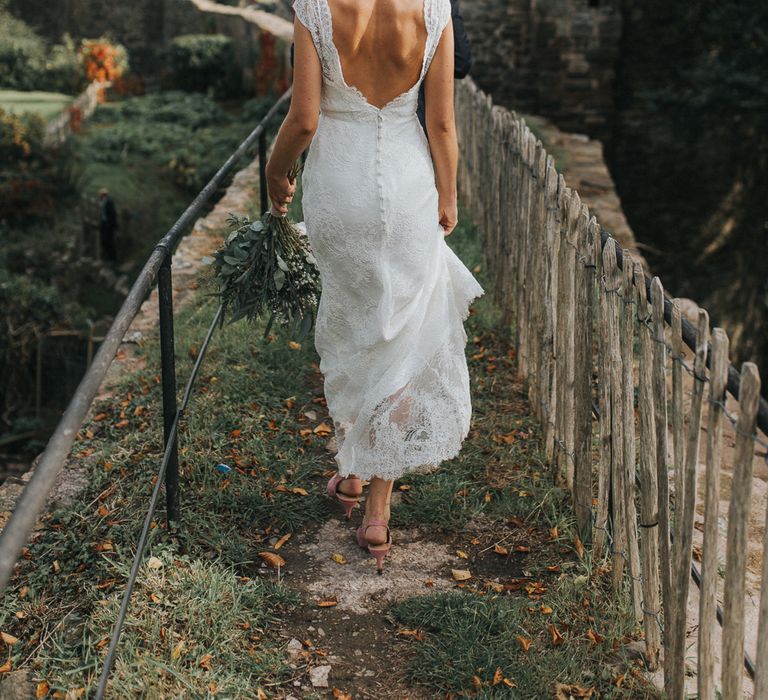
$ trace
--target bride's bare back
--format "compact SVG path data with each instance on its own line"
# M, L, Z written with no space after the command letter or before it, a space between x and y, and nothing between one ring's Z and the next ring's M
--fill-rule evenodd
M424 16L424 0L328 0L333 22L333 40L339 54L344 79L347 84L358 89L371 104L380 108L411 88L419 79L423 61L427 32Z

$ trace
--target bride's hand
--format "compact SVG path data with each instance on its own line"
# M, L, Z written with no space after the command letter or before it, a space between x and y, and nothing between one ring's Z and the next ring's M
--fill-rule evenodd
M288 210L288 206L292 200L296 190L296 182L288 179L287 175L277 176L267 173L267 183L269 196L275 210L281 214L287 214Z
M439 214L439 224L443 227L445 236L448 236L454 229L458 222L458 208L456 199L455 197L448 200L440 199L438 208Z

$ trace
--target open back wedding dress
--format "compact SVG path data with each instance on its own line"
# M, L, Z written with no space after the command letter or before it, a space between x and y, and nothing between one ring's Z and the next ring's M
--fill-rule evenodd
M438 216L438 196L428 142L416 115L418 92L451 14L449 0L423 0L427 37L420 77L411 88L380 108L372 105L358 89L346 83L333 37L332 14L327 0L296 0L293 7L300 22L309 30L321 62L323 78L319 124L311 144L302 177L302 199L306 231L321 274L322 290L314 333L329 413L334 423L338 451L335 457L340 474L393 479L407 473L433 471L442 461L457 455L470 427L471 405L465 351L467 336L463 326L472 300L485 292L447 243Z

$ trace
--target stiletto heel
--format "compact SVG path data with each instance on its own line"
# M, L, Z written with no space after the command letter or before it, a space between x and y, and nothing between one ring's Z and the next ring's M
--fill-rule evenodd
M354 496L350 496L339 491L338 487L341 481L348 477L344 477L337 473L329 481L327 485L327 491L329 496L338 500L344 509L346 519L350 519L353 508L359 503L360 497Z
M386 555L391 550L392 542L391 532L387 522L382 519L372 518L366 524L359 527L356 532L357 541L358 545L368 549L369 553L373 555L376 560L377 572L380 576L383 572L383 562ZM386 527L387 533L387 539L386 543L373 545L368 542L365 536L365 532L368 527L373 525Z

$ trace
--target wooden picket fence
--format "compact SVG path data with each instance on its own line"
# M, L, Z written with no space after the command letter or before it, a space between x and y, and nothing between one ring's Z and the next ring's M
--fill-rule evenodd
M554 167L554 161L521 117L496 105L468 79L457 84L456 108L460 145L459 184L462 200L485 233L486 258L494 281L494 294L516 331L518 367L534 411L543 428L546 453L556 478L571 493L577 527L594 563L609 557L616 595L630 595L636 618L643 628L647 668L663 668L666 695L673 700L685 698L687 608L692 567L692 546L703 404L709 403L706 436L706 471L703 487L704 524L696 668L699 700L715 699L717 687L723 700L742 700L746 684L754 680L754 698L768 699L768 537L764 554L756 661L745 665L745 574L753 463L757 442L765 452L766 443L755 430L760 400L760 379L754 363L744 363L739 378L728 363L728 336L718 327L710 334L707 311L699 310L696 330L682 318L678 300L666 298L660 279L647 279L640 263L619 247ZM717 538L723 427L729 419L736 437L728 523L725 580L719 582ZM732 393L738 393L738 419L725 407L730 370ZM695 359L685 361L683 331L695 339ZM716 614L718 585L724 592L723 628L720 633ZM715 675L717 657L722 671L719 680Z

